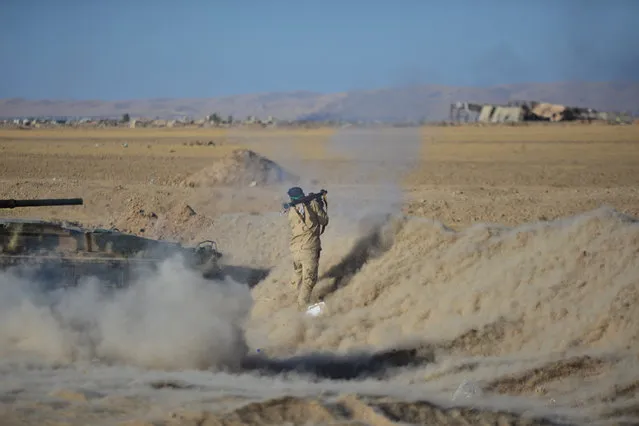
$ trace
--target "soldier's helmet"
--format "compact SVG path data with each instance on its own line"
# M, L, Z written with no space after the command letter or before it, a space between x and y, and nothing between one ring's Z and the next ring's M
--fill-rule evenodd
M287 193L291 200L296 200L301 198L305 196L304 192L303 191L300 187L291 187L287 192Z

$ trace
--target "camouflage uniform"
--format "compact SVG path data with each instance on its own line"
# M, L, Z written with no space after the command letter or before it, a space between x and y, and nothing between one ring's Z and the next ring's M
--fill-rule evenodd
M293 261L294 276L291 283L293 287L299 290L298 297L298 307L303 311L310 302L310 296L318 278L318 270L321 247L320 235L323 229L328 223L328 216L322 204L318 200L314 199L309 202L290 207L288 217L291 230L290 249ZM299 193L303 196L301 189L294 188L289 191L289 195ZM291 195L292 199L297 198Z

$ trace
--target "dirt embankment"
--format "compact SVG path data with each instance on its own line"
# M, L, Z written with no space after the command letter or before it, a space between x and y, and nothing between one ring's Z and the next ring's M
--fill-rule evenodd
M209 166L184 179L183 184L189 187L207 187L224 185L231 186L264 185L275 184L286 182L294 183L298 181L299 177L292 174L273 161L250 150L244 149L236 149L229 155L215 161Z

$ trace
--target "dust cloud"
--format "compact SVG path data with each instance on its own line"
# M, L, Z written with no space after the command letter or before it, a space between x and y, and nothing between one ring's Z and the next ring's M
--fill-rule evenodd
M368 244L353 245L339 257L361 265L334 264L324 265L316 293L327 292L324 296L332 315L299 323L296 338L284 341L288 346L342 350L357 346L379 347L401 343L403 339L441 344L462 353L487 356L559 352L578 348L625 349L639 344L639 332L634 325L639 319L638 299L639 265L636 255L639 245L639 224L633 219L606 207L574 217L552 222L526 225L511 229L495 225L478 225L457 233L432 220L393 216L365 240ZM376 253L371 258L363 259L370 250ZM282 342L272 341L274 348L280 347ZM279 328L273 323L273 334ZM344 274L351 267L352 275Z
M324 237L319 281L312 297L326 302L328 310L324 317L302 318L295 310L295 294L288 282L291 271L285 249L286 225L273 223L270 230L277 260L266 277L252 291L255 302L247 328L247 340L252 350L284 360L272 368L278 371L308 371L320 377L343 377L356 370L361 378L380 377L391 386L426 385L434 395L457 395L462 384L480 390L472 398L473 403L487 400L491 394L530 397L546 406L546 413L581 407L581 413L593 417L632 416L639 368L639 333L635 325L639 320L639 222L606 206L585 213L548 222L534 222L511 228L495 224L478 224L457 232L433 220L402 215L401 175L413 166L407 159L419 154L410 129L392 130L383 137L403 135L405 144L397 143L390 149L368 142L367 132L338 133L330 142L343 155L359 159L351 171L355 185L318 185L329 190L330 225ZM370 359L352 354L364 351L370 354L411 347L426 360L417 365L403 365L370 370Z
M112 291L104 290L108 287L93 277L84 280L79 286L64 288L65 282L55 283L57 288L52 290L16 269L11 269L0 276L0 350L2 357L34 355L55 363L94 362L129 364L148 368L171 369L236 369L246 351L241 323L250 310L252 302L247 286L228 280L224 282L207 281L194 271L185 268L180 258L176 257L162 262L155 271L143 271L142 277L129 287Z
M337 237L346 235L355 238L366 238L390 215L400 213L405 198L401 182L404 175L411 170L420 154L421 144L420 128L372 128L356 129L346 128L340 129L327 141L326 152L344 159L348 166L343 175L348 184L332 184L330 171L315 170L315 179L319 186L328 190L331 226L327 228L325 239L328 244Z
M256 301L248 328L248 344L274 357L298 356L281 369L309 371L320 377L343 377L359 367L360 378L378 377L390 387L426 386L429 394L454 397L464 385L476 390L469 397L474 405L496 394L528 398L546 405L546 414L581 406L579 414L591 418L633 415L639 378L639 332L636 325L639 320L639 221L606 207L552 222L533 223L512 228L483 224L455 232L432 220L393 215L366 236L335 245L320 268L320 281L313 295L327 302L327 314L314 318L300 318L295 312L295 301L286 282L289 271L281 266L252 291ZM423 359L416 365L384 366L375 371L366 357L350 362L334 356L328 362L319 355L328 352L346 357L358 351L378 352L412 347ZM338 370L326 372L327 364Z

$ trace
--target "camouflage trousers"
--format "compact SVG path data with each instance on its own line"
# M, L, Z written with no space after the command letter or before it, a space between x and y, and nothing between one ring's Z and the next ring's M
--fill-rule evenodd
M294 271L291 285L298 290L298 307L302 310L306 309L310 302L311 294L318 279L318 270L320 254L320 249L312 250L300 250L292 252L293 264Z

